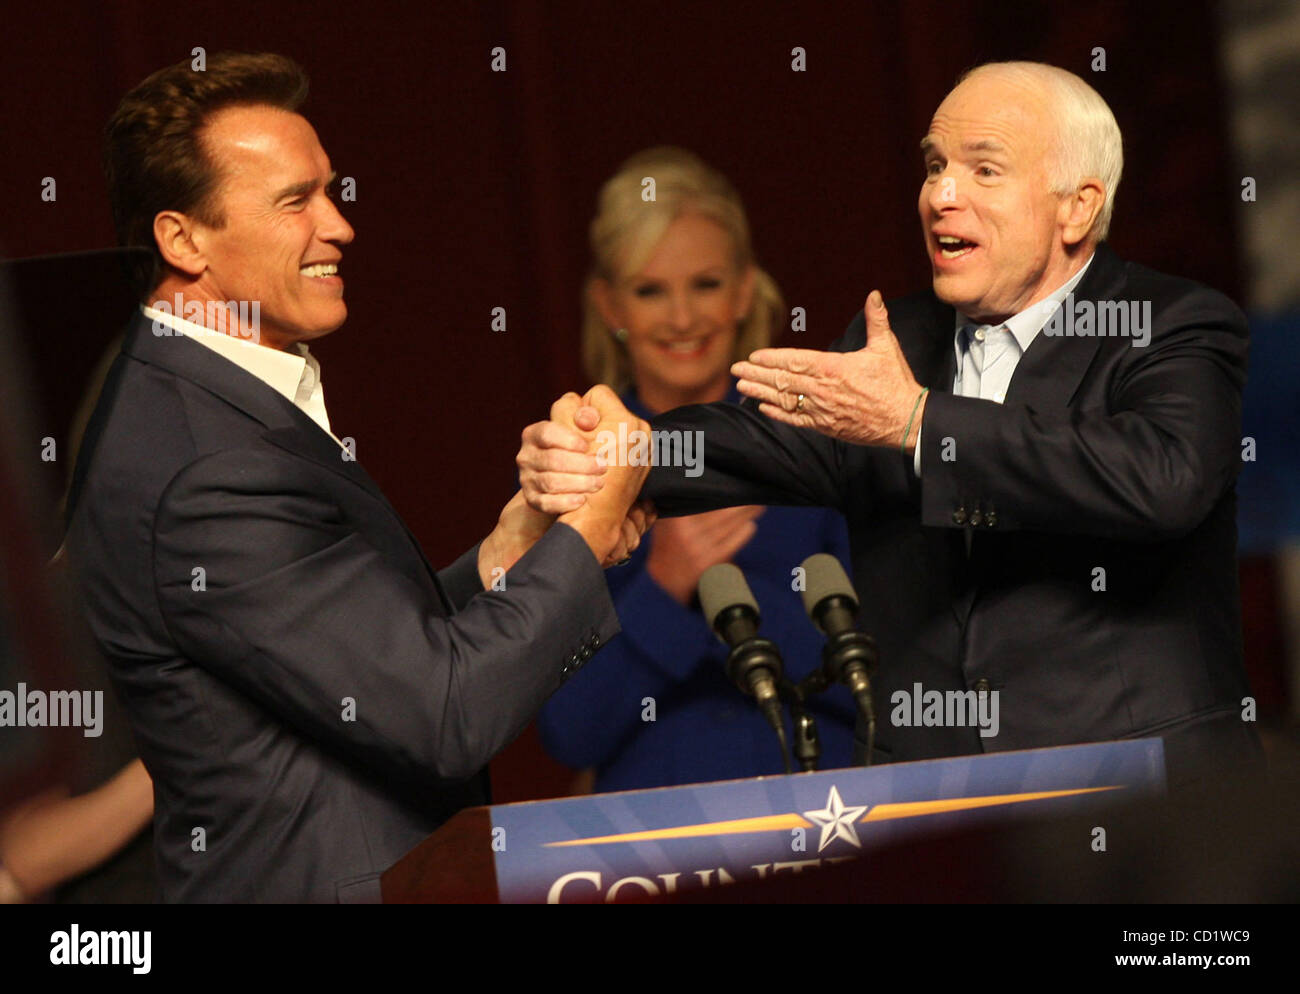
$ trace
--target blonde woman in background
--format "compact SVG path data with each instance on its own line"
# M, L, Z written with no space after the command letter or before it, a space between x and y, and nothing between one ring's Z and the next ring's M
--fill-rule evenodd
M574 768L594 771L594 790L611 791L782 773L783 765L775 736L756 710L725 677L725 648L710 630L694 596L701 573L714 564L732 561L743 570L761 607L763 633L777 642L784 654L787 676L796 681L820 665L821 638L806 618L791 581L793 568L814 552L831 552L849 568L847 532L840 513L826 509L738 507L682 518L660 520L627 564L606 574L624 632L602 649L601 665L583 668L549 700L538 719L543 741L551 756ZM729 371L731 363L768 344L785 315L780 289L755 261L741 199L725 177L688 151L662 146L633 155L604 186L590 230L593 265L584 293L583 357L591 380L612 385L629 409L644 419L682 405L740 399ZM854 710L846 690L835 688L810 702L822 739L822 770L851 765ZM642 197L653 179L654 198Z

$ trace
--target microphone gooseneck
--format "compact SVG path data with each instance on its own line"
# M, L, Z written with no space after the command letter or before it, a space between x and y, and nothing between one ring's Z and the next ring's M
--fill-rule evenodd
M779 689L783 668L779 650L774 643L758 634L760 616L757 603L742 573L734 564L722 563L707 569L700 579L698 591L703 612L711 627L731 649L726 662L727 677L743 692L753 697L780 741L785 772L791 772L789 753L780 704Z
M829 680L845 684L850 690L867 730L867 748L865 765L869 766L875 738L875 713L869 680L879 660L874 639L856 629L855 620L859 603L853 588L838 559L831 554L819 553L806 559L802 565L806 582L802 597L805 609L816 627L826 635L827 641L823 651L823 671Z

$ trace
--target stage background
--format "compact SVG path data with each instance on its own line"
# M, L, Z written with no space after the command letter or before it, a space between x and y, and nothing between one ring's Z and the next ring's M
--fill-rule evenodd
M1111 239L1120 255L1211 284L1241 301L1245 282L1239 256L1240 180L1230 153L1215 11L1209 3L962 4L924 0L904 4L660 3L623 8L605 4L458 3L352 6L231 2L207 8L128 1L72 7L46 3L7 8L0 85L4 93L4 207L0 240L15 257L105 246L114 241L99 160L102 127L123 92L151 71L203 49L276 50L300 60L313 78L307 113L340 175L356 179L357 202L342 206L358 237L343 255L350 320L318 347L334 431L355 438L359 459L384 488L436 563L448 562L489 529L514 487L518 434L564 390L586 388L578 357L579 291L587 266L586 231L598 186L628 154L654 143L692 148L729 175L746 200L759 259L808 318L808 330L781 343L821 347L838 335L873 287L888 297L919 289L930 279L914 209L922 171L918 145L932 111L962 70L989 59L1022 58L1054 62L1086 77L1111 103L1125 136L1126 162ZM43 433L63 439L85 378L115 330L88 312L27 344L45 407ZM542 757L531 730L493 765L497 801L564 792L571 774ZM1275 713L1283 708L1276 610L1265 584L1247 604L1247 637L1257 688ZM493 46L506 50L507 72L489 71ZM494 307L508 312L505 333L489 330ZM807 72L790 69L794 47L806 50ZM44 177L58 182L55 202L40 197ZM1104 49L1105 72L1092 70L1097 48Z

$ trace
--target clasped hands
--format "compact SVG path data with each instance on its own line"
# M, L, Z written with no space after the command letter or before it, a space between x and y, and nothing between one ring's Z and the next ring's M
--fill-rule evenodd
M595 455L598 440L607 430L617 435L620 422L627 425L626 433L649 430L647 423L629 413L610 388L597 385L584 398L570 391L552 405L549 420L530 425L523 433L523 445L517 457L522 490L503 508L497 527L480 549L479 566L481 577L496 564L508 568L558 520L578 531L602 566L608 567L626 559L639 545L642 536L656 519L650 504L636 502L650 467L619 464L603 466ZM551 487L559 496L551 497Z

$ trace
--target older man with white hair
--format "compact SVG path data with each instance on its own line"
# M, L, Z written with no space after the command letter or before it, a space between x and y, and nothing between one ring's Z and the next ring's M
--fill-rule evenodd
M752 404L685 407L656 420L655 428L704 431L705 473L693 479L670 467L655 468L644 492L669 516L740 504L823 504L841 508L849 520L862 627L879 642L875 761L901 761L1132 737L1162 736L1173 783L1259 758L1243 664L1235 551L1235 493L1248 332L1242 312L1219 292L1118 259L1105 243L1122 165L1121 133L1105 101L1082 79L1055 66L1012 61L983 65L968 73L940 104L921 143L925 172L917 206L934 279L932 289L885 304L877 290L830 352L765 348L732 368ZM573 426L546 421L528 429L520 458L525 492L536 507L551 511L575 506L590 476L589 439ZM915 697L973 690L999 694L999 734L983 736L973 722L916 721Z

